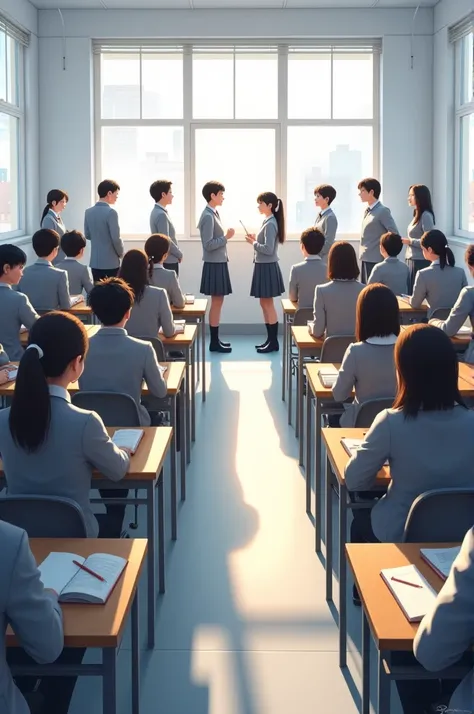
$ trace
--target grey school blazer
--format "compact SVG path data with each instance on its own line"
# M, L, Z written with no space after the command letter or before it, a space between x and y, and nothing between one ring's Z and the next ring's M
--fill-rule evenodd
M278 248L279 244L278 237L278 225L275 216L273 215L265 219L259 231L253 244L254 252L254 263L271 263L278 262Z
M289 281L289 299L294 302L298 302L298 307L303 308L308 308L313 306L315 290L316 286L327 282L327 266L318 255L306 257L303 261L291 267Z
M91 248L90 267L96 269L113 269L120 267L120 260L123 256L124 252L124 245L120 235L120 230L117 212L108 204L103 201L99 201L93 206L86 209L84 222L85 234L86 239L91 242Z
M416 224L410 223L407 230L407 237L411 240L406 250L406 259L417 260L425 260L421 246L421 238L425 232L433 229L435 225L433 215L430 211L424 211L419 222Z
M140 403L143 380L147 383L151 395L160 398L166 397L167 387L159 369L155 351L151 343L146 342L130 337L125 329L112 327L102 327L90 340L84 371L79 381L80 389L86 391L103 391L124 393L130 395L136 403L140 413L141 425L150 426L150 417L145 407Z
M358 297L365 286L357 280L335 280L316 287L314 296L312 336L321 338L326 332L326 337L334 335L355 335L356 305Z
M335 240L338 226L338 221L332 209L329 206L325 211L320 213L316 219L314 227L321 231L325 237L325 242L319 256L324 260L327 260L327 256L331 247Z
M13 681L5 656L5 635L7 627L10 624L23 648L37 663L46 664L54 662L62 652L64 640L62 613L57 597L53 592L44 589L36 563L30 548L26 531L0 520L0 541L2 545L2 555L0 562L0 711L4 714L30 714L30 710L23 696Z
M3 346L0 342L0 367L2 367L10 362L10 359L8 355L3 348Z
M102 421L96 413L83 410L72 405L67 390L50 385L51 419L48 437L38 451L31 453L26 452L14 442L9 429L9 408L0 411L0 447L9 494L35 494L67 497L77 502L84 512L88 537L98 537L98 523L90 505L91 476L94 468L107 478L117 482L124 477L129 468L129 456L115 446L109 437ZM121 361L115 354L115 362Z
M474 637L474 609L472 605L474 597L474 529L470 529L465 537L460 552L455 561L447 580L438 594L434 605L421 621L414 640L414 655L426 670L434 672L440 671L452 666L471 648ZM447 712L474 712L474 671L471 671L462 681L452 695Z
M45 311L59 309L69 309L71 305L69 289L68 276L66 272L55 267L48 261L42 258L38 258L36 262L25 269L22 277L18 286L18 290L26 295L29 299L34 308L38 311Z
M0 341L12 361L19 361L23 354L24 350L20 342L20 329L23 324L29 330L39 316L33 308L27 296L13 289L8 285L4 283L0 283Z
M444 321L436 319L431 320L430 323L440 328L450 337L454 336L469 317L474 334L474 287L465 287L462 290L453 308L452 308L448 318ZM464 361L468 363L474 363L474 341L472 340L463 357Z
M153 267L153 274L150 280L150 282L153 286L165 289L167 292L170 303L177 308L183 308L185 304L185 297L182 291L177 274L172 270L167 270L160 264L155 264Z
M227 247L227 241L222 224L218 215L210 206L206 206L201 216L198 224L198 228L200 232L203 251L203 262L219 263L228 262Z
M467 280L466 275L463 269L458 267L452 267L448 265L442 270L437 260L428 267L421 270L417 273L415 280L412 297L410 299L411 307L419 308L425 299L429 305L428 316L429 318L437 308L452 308L456 302L462 289L467 286Z
M66 232L66 228L60 216L50 209L43 219L41 223L41 228L46 229L50 229L56 231L61 239L65 232ZM52 264L56 265L66 257L64 253L60 247L58 253Z
M67 257L62 261L57 263L56 267L66 272L68 276L69 286L69 291L71 295L81 295L84 290L87 294L93 289L93 283L90 268L74 258Z
M135 302L132 308L130 319L127 323L127 333L133 337L140 338L144 338L157 337L160 327L163 327L163 332L166 337L172 337L175 332L175 328L174 321L167 293L163 288L159 288L152 286L146 286L143 296L139 302Z
M367 208L364 214L361 231L359 257L361 261L377 263L382 261L380 251L380 239L383 234L390 231L398 234L398 229L389 209L379 201L371 208Z
M401 542L405 522L412 503L420 494L433 489L452 487L472 487L473 477L472 466L474 462L474 412L459 406L447 411L420 411L416 417L407 419L402 411L392 409L381 412L376 418L366 436L363 444L346 466L345 475L347 489L356 491L372 489L378 472L388 459L390 465L391 481L387 493L376 503L371 512L371 520L374 533L380 541L396 543Z
M380 283L390 288L395 295L407 294L409 279L409 270L408 266L396 257L389 257L373 267L367 284Z
M183 256L182 252L179 247L176 237L175 228L169 217L167 210L157 203L156 203L150 215L150 229L152 234L158 233L166 235L170 238L170 243L169 254L165 262L167 264L174 264L181 260Z

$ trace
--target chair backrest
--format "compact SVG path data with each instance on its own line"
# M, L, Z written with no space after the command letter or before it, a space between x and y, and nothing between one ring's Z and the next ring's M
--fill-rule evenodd
M76 502L68 498L39 495L8 495L0 499L0 519L25 530L30 538L83 538L88 537L83 512Z
M83 409L96 412L101 418L106 426L111 427L135 427L140 426L140 417L137 405L131 396L122 393L91 391L81 391L73 395L71 402L76 406Z
M335 362L338 363L342 362L343 358L348 346L356 341L355 335L336 335L325 338L321 351L320 361L323 363L331 363Z
M377 399L373 399L362 403L359 408L356 415L355 428L370 428L374 420L379 413L385 409L389 409L393 406L394 398L379 398Z
M166 361L166 359L164 347L161 341L158 337L139 337L138 339L145 341L147 341L151 343L155 351L158 362L162 362Z
M447 320L450 314L451 310L452 309L448 308L447 308L442 307L435 309L431 315L431 319L436 318L434 319Z
M438 489L426 492L417 497L413 503L406 520L403 538L403 542L461 542L464 538L466 532L474 526L474 489L453 488L451 489Z
M313 320L313 308L298 308L293 318L293 326L306 326L308 321Z

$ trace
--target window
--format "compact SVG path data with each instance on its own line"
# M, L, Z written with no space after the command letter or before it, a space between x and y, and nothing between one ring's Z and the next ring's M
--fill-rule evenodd
M319 182L333 182L338 190L337 209L341 235L358 235L362 211L356 188L362 175L378 174L379 113L378 109L379 41L363 42L359 47L336 42L330 46L246 46L189 44L175 47L161 46L151 39L147 45L118 47L98 42L95 46L96 116L96 183L106 175L118 181L122 188L118 206L123 234L142 236L148 232L148 213L146 202L150 183L161 177L173 181L174 199L172 213L179 236L198 237L197 224L204 205L201 192L204 182L214 179L224 182L227 197L220 213L226 226L232 226L243 236L241 220L252 233L261 223L255 200L260 191L273 190L285 201L289 236L296 237L315 220L313 188Z

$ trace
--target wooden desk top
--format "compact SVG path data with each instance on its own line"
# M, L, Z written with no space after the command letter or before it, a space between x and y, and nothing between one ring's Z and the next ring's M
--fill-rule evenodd
M291 331L293 339L298 349L309 349L314 348L318 351L322 346L325 338L316 338L311 335L308 331L308 327L306 326L292 326Z
M197 325L190 324L186 324L185 327L184 333L177 334L172 337L168 338L163 335L157 335L162 343L167 346L186 347L191 346L194 342L196 338L198 327Z
M457 335L450 337L451 342L456 346L460 347L462 346L466 347L471 341L471 334ZM401 325L401 330L405 330L409 328L409 325Z
M401 296L397 296L398 305L399 307L399 311L405 313L412 313L427 312L429 305L424 301L421 307L417 308L413 308L410 304L407 298L402 298Z
M95 553L105 553L120 556L129 560L127 565L105 605L87 604L62 604L65 639L65 647L117 647L122 637L142 570L147 550L147 539L93 539L30 539L30 546L38 565L52 552L68 552L85 557ZM16 645L16 638L9 627L6 636L7 647Z
M465 385L467 385L467 391L463 391L462 388L460 389L461 393L465 396L474 396L474 365L463 363L465 362L459 362L459 381L461 386L461 382Z
M75 315L79 317L88 316L88 317L92 316L92 309L88 306L86 301L84 300L73 307L69 309L64 311Z
M420 556L420 547L451 547L458 544L394 544L388 543L366 544L350 544L345 545L348 563L353 573L378 651L385 650L412 651L413 640L420 623L410 623L407 619L380 575L382 569L414 564L438 593L444 582Z
M345 483L344 471L350 457L341 443L341 438L356 438L363 439L368 429L350 428L323 428L321 431L326 447L327 451L331 456L331 460L335 468L335 472L338 479L341 484ZM383 466L377 476L375 486L382 486L387 487L390 483L390 471L388 466Z
M177 308L174 306L172 306L172 310L173 314L181 316L185 319L187 317L200 317L204 316L207 310L208 300L207 298L196 298L193 304L187 304L182 308Z
M100 325L84 325L87 332L89 338L93 336L100 329ZM29 334L28 330L20 333L20 343L24 346L28 345Z
M298 308L298 304L294 302L287 298L281 298L281 302L282 308L284 313L290 315L294 315L296 312Z

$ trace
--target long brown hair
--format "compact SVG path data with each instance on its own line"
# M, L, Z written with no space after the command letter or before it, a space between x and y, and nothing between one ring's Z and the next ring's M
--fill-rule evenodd
M149 283L148 274L148 258L144 251L137 249L131 249L124 256L120 270L119 277L129 285L134 294L135 303L139 303L143 297L145 290Z
M278 239L280 244L284 243L286 235L285 234L285 222L284 209L282 200L277 197L275 193L271 192L264 192L258 195L257 200L258 203L264 203L267 205L271 205L271 211L276 220L278 228Z
M169 251L170 241L169 237L163 234L157 234L152 234L147 240L144 247L148 260L148 268L150 281L153 276L153 271L154 265L160 263Z
M435 224L435 218L430 190L426 185L416 184L409 187L412 190L415 198L415 202L416 206L414 212L414 218L413 225L416 225L421 222L422 215L425 211L431 213L433 217L433 221Z

